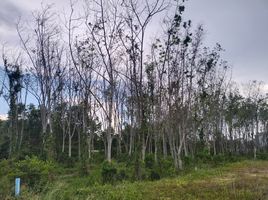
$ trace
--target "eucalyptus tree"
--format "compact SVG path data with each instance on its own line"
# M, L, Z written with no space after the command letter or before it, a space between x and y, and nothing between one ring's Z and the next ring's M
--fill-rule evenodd
M149 26L155 16L160 13L167 9L168 1L164 0L142 1L127 0L122 2L122 6L124 10L124 14L123 16L125 23L126 29L124 34L120 37L126 52L129 58L129 67L130 65L129 73L131 93L131 97L133 102L133 108L131 108L136 119L132 118L132 124L135 120L140 131L139 131L137 147L140 152L141 150L141 157L144 161L147 145L148 138L148 134L146 137L146 129L147 123L146 110L145 85L145 78L146 46L146 36L149 32ZM131 146L133 143L133 130L131 130ZM129 153L131 154L132 149L131 147Z
M115 96L117 88L117 80L118 76L117 74L118 68L121 63L121 46L119 42L119 34L122 30L123 26L123 22L119 15L120 15L119 2L111 0L105 1L101 0L99 1L88 1L87 4L88 8L87 13L87 17L86 21L88 30L88 37L91 38L101 60L101 67L98 73L102 80L99 86L101 89L101 97L96 97L100 99L99 100L100 105L105 116L103 123L105 129L106 138L105 142L106 150L106 156L108 161L111 162L112 146L112 142L114 133L117 128L114 122L115 118L114 117L116 113L115 110ZM92 15L90 15L90 11L94 11L93 20L92 22Z
M51 6L46 6L40 11L33 13L32 26L27 27L20 22L17 24L17 31L28 61L27 64L27 69L32 77L32 81L29 87L32 93L36 98L40 107L42 123L42 128L43 148L44 152L49 159L54 157L53 137L52 116L52 110L59 93L62 86L61 77L63 72L62 63L62 55L63 49L60 40L61 35L60 31L60 27L56 22L56 15L52 12Z
M248 133L250 137L251 141L251 144L253 152L254 158L256 158L257 149L256 140L256 136L259 135L260 129L260 107L263 103L267 102L267 97L263 92L262 90L263 86L263 82L256 81L252 81L247 84L246 84L244 88L244 92L246 97L245 100L245 104L246 102L248 112L247 113L248 123L247 125L249 126Z
M166 155L166 139L168 139L171 154L174 159L174 163L176 167L182 168L182 161L181 154L183 150L183 146L185 146L184 153L187 154L185 139L188 131L187 128L189 124L191 113L191 107L190 107L192 99L191 94L193 91L193 86L192 81L193 77L193 72L196 56L196 51L193 51L194 48L198 49L201 42L192 43L192 33L190 33L191 21L182 21L182 14L184 10L184 6L180 4L175 11L174 17L170 20L166 20L166 30L164 39L162 41L159 39L153 44L153 48L157 57L156 61L157 81L159 83L158 90L160 95L158 101L160 104L158 112L165 116L163 120L164 122L165 130L162 137L163 139L163 151ZM201 38L199 38L194 41L197 41Z
M9 156L11 156L17 153L21 146L23 134L23 129L24 127L22 125L22 130L20 126L19 120L23 121L24 119L20 119L20 108L24 107L24 106L21 101L22 92L23 84L23 78L22 65L20 56L19 56L13 61L7 60L9 59L5 53L4 51L3 56L3 61L4 65L5 73L7 77L7 81L3 80L3 85L5 89L3 92L5 91L5 98L7 101L9 105L9 126L8 130L9 144ZM24 124L24 122L21 123Z

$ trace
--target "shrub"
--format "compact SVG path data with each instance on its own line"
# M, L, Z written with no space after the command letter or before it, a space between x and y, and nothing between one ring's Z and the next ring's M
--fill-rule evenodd
M117 169L114 164L115 163L110 163L106 161L104 161L102 165L102 169L101 174L103 183L112 183L116 181L117 173Z
M128 179L128 176L125 170L123 169L121 169L117 175L117 180L121 181L124 180Z
M261 153L257 153L257 159L264 160L268 160L268 153L263 153L259 152Z
M72 168L74 167L76 162L75 158L71 157L69 157L66 153L62 153L58 155L57 161L61 164L65 166L63 167Z
M152 154L148 154L147 156L146 154L145 161L145 167L149 169L153 169L154 165L154 155Z
M89 166L85 159L82 159L79 163L78 168L79 174L82 176L90 174L89 173Z
M91 163L100 164L102 164L105 159L105 155L103 151L98 151L100 152L92 152L92 154Z
M116 159L118 163L122 162L120 163L126 163L130 161L130 158L128 154L126 153L121 153L123 154L119 154Z
M226 156L222 154L216 154L218 155L214 155L212 158L214 162L214 164L221 164L226 162Z
M198 161L202 163L203 162L207 162L212 160L212 157L208 148L204 148L203 150L197 153L196 157L198 160Z
M155 180L159 180L160 178L160 177L159 173L153 170L152 170L150 174L150 180L154 181Z
M26 156L24 160L19 161L9 160L2 160L0 163L0 199L5 199L14 192L14 181L16 177L21 177L22 188L25 187L22 192L28 190L28 188L37 191L42 191L43 187L48 181L52 179L55 171L55 166L53 163L40 160L36 157L29 158L31 157Z
M16 165L17 172L13 175L21 177L22 183L37 191L41 191L43 186L49 181L53 179L56 167L52 162L48 161L43 161L34 156L35 157L29 158L31 157L26 156L25 160L19 161Z
M190 156L185 156L183 159L184 164L187 166L193 166L191 165L195 164L194 157Z
M7 196L11 195L11 192L15 190L12 190L12 180L15 181L9 176L12 171L14 171L14 168L12 160L7 160L5 159L0 162L0 199L6 199Z
M133 162L132 175L131 179L134 181L137 180L143 180L147 179L148 175L148 173L146 169L145 164L142 160L137 157L136 157L134 161L133 159L134 164Z
M12 169L12 161L4 159L4 161L3 159L0 163L0 178L8 174L9 174Z
M171 157L163 158L163 157L158 160L158 165L160 173L162 176L163 177L171 176L174 175L176 170L175 171L174 163L173 159Z
M3 176L5 177L1 177L0 180L0 199L4 199L9 195L11 194L11 190L12 188L11 183L7 176Z

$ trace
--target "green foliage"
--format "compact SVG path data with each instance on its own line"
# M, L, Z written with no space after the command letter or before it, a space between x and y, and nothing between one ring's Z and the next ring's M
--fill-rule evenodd
M125 169L120 169L117 175L117 180L121 181L126 180L130 177L128 176L127 173Z
M153 154L150 154L145 157L145 168L147 176L146 179L151 180L158 180L162 177L170 177L177 173L174 167L174 163L171 157L163 158L164 157L159 157L156 163L155 160L155 159Z
M130 200L155 199L174 199L197 200L195 199L217 200L234 199L238 200L263 199L263 194L266 192L268 181L264 176L268 165L268 163L263 161L246 161L238 163L231 164L214 168L198 169L176 178L168 179L163 179L159 181L141 181L132 183L128 182L124 182L116 184L110 184L102 185L98 184L90 185L89 182L90 177L72 177L60 179L52 185L48 191L44 192L40 199L44 199L57 200L62 199L66 200L71 199L113 200L124 199ZM251 175L258 174L260 175L257 177Z
M221 164L226 162L227 160L226 161L226 156L225 156L222 154L216 154L218 155L214 155L213 158L212 158L215 164Z
M264 160L268 160L268 153L264 153L260 152L257 154L257 159Z
M160 177L159 173L153 170L152 170L150 174L150 180L154 181L155 180L159 180L160 178Z
M66 154L68 153L60 153L58 156L57 161L62 165L65 167L69 168L73 168L74 167L76 163L76 159L74 157L70 157Z
M11 178L10 174L14 168L13 166L13 162L11 160L7 160L5 159L0 162L0 199L5 199L5 197L11 194L12 188L12 181L14 181L15 180Z
M161 177L170 177L175 175L176 173L176 168L175 170L173 159L170 157L165 158L161 157L160 157L158 161L158 166Z
M33 189L36 191L41 191L44 186L50 181L54 179L56 168L55 164L49 161L43 161L34 156L35 157L31 157L31 158L27 156L25 159L20 161L15 164L16 171L13 176L20 177L21 177L22 183L22 184L26 184L29 188Z
M0 199L5 199L6 196L10 195L12 186L11 187L11 183L8 177L6 176L2 177L0 179Z
M102 165L102 169L101 173L102 177L102 182L105 183L114 183L116 181L117 175L117 169L114 163L113 162L109 163L108 161L104 161Z
M204 148L204 149L196 154L196 157L199 162L208 162L212 160L212 157L208 148Z
M47 160L55 160L56 156L55 139L53 135L49 133L50 134L46 134L46 136L44 138L45 142L44 143L45 145L43 147L43 154L42 156Z
M13 194L14 190L14 181L16 177L21 177L22 191L26 195L29 189L30 190L37 192L43 191L44 187L48 182L53 180L56 173L56 165L51 162L47 161L43 161L35 157L30 157L26 156L24 160L17 161L13 160L2 160L0 163L0 199L5 199Z
M91 161L96 164L99 164L103 163L104 159L105 161L105 157L104 152L100 151L101 152L96 152L92 153L92 157Z
M133 168L132 180L145 180L148 176L147 172L146 174L146 169L144 165L144 161L143 163L142 160L138 157L136 157L133 164L134 170Z
M125 163L130 163L131 161L131 159L129 155L127 154L129 153L124 153L120 154L116 159L118 163L119 162L120 164L120 162Z
M90 171L89 166L89 165L85 159L83 159L79 162L78 167L78 171L81 176L89 175L89 169Z
M12 169L12 164L11 160L7 160L5 159L1 161L0 164L0 178L8 174Z
M233 162L242 161L244 158L240 156L236 156L231 154L216 154L218 155L214 155L212 158L212 162L216 165L228 163Z
M183 158L184 164L186 167L190 167L194 165L195 163L196 162L194 157L192 156L184 156Z
M148 154L147 156L146 154L145 161L145 167L149 169L153 169L154 165L154 155L152 154Z

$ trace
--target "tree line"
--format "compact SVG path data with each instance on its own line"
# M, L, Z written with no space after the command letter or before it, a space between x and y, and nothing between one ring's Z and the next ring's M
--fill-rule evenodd
M268 117L267 96L262 92L263 82L253 81L244 86L243 92L232 80L230 65L220 56L224 50L219 43L211 48L204 45L204 32L202 24L194 28L192 21L184 18L185 5L184 1L150 0L90 0L80 3L70 1L69 10L62 14L56 13L51 4L33 13L31 21L19 20L16 27L21 46L18 53L12 54L3 48L3 72L0 97L5 99L9 106L8 121L0 121L0 157L5 158L22 155L39 155L46 159L61 160L63 156L80 160L92 159L97 152L110 161L123 155L142 161L149 154L154 156L155 162L160 158L171 157L177 169L183 169L183 158L196 155L198 152L206 150L213 155L223 154L250 155L255 158L258 151L268 151L267 139ZM152 41L150 37L156 25L151 25L157 21L161 31ZM36 104L27 104L33 98Z

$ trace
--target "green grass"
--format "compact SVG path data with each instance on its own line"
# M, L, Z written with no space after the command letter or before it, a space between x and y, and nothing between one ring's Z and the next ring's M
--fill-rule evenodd
M158 181L124 182L111 185L110 184L104 185L98 182L94 182L94 178L92 175L87 177L69 176L62 176L48 186L43 193L38 195L26 193L23 199L67 200L83 199L106 200L137 200L146 199L151 200L155 199L164 200L172 199L193 200L211 200L224 200L228 199L233 200L247 200L268 199L268 161L244 161L236 163L229 164L211 169L199 169L185 173L175 178L163 179Z

